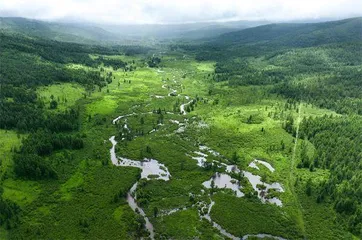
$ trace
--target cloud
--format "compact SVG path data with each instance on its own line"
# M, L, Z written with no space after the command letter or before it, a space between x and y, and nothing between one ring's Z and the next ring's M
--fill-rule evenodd
M111 23L175 23L209 21L238 20L266 20L275 21L292 20L312 18L339 18L362 15L362 0L256 0L251 1L241 0L15 0L0 0L0 16L14 16L46 20L75 19L83 20L92 22Z

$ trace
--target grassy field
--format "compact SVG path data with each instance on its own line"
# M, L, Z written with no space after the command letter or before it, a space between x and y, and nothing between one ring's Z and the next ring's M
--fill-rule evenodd
M50 108L49 107L50 102L54 99L58 103L58 107L56 108L60 111L63 111L74 105L76 101L83 97L83 95L85 91L83 87L77 84L73 83L62 83L60 84L50 85L50 86L38 88L37 93L40 99L45 103L46 107Z
M24 207L28 205L37 199L41 191L40 186L37 182L33 181L24 181L18 180L8 179L3 182L3 186L4 190L3 197L6 199L10 199L18 204L19 206Z
M117 106L117 103L114 97L110 96L104 96L102 99L95 101L88 105L87 106L87 113L91 116L93 116L97 114L105 115L113 113Z
M12 158L14 150L18 149L20 146L22 137L23 138L27 136L20 134L15 133L17 132L6 130L0 130L0 178L0 182L4 177L4 175L12 164Z

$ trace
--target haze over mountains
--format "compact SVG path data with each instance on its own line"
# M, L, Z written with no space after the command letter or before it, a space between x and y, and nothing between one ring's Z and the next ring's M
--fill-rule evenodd
M55 40L64 41L86 43L129 43L147 41L154 39L166 39L170 40L175 39L200 39L214 37L224 33L261 25L268 23L265 21L243 21L219 23L215 22L205 23L173 24L155 24L141 25L137 24L129 25L103 25L87 23L71 23L49 22L23 18L16 18L10 17L8 18L0 18L0 31L4 31L29 35L39 37L47 38Z
M38 20L14 17L0 18L0 31L4 31L8 32L61 41L94 44L134 44L158 42L162 41L183 40L187 41L194 40L209 40L216 37L216 41L224 41L229 44L238 43L244 43L256 41L268 41L275 40L280 43L288 41L298 45L298 41L291 40L289 37L294 34L300 34L302 39L310 37L309 33L316 33L315 37L324 36L325 32L329 31L334 34L338 34L354 36L361 24L361 18L357 18L318 24L318 20L309 20L309 23L271 23L267 21L241 21L219 22L188 23L182 24L132 24L112 25L85 23L78 22L74 23L40 21ZM284 40L279 38L283 36Z
M335 21L315 23L288 23L270 24L224 34L216 39L216 42L226 45L237 45L261 43L265 45L296 47L303 47L314 46L331 43L337 43L361 40L362 17L359 18L353 18Z

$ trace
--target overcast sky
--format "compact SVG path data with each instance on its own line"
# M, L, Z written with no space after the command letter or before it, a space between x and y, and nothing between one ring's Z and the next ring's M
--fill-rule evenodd
M263 20L276 21L295 20L317 18L342 18L354 16L362 16L362 0L0 0L0 16L14 16L39 19L44 20L78 20L102 23L176 23L210 21L241 20Z

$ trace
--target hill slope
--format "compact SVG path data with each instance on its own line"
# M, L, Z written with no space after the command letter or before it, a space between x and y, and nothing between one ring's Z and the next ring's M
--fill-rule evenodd
M36 37L47 38L47 39L70 42L90 43L94 43L100 41L115 41L120 40L117 36L101 28L97 27L83 25L77 24L72 24L52 23L22 18L0 18L0 31L15 33Z
M270 24L224 34L215 39L215 43L226 45L255 44L259 43L276 46L305 47L331 43L337 43L351 41L357 41L362 39L362 18L353 18L336 21L319 23L290 23Z
M133 25L107 25L83 23L68 23L48 22L22 18L8 17L10 18L0 18L0 31L20 34L29 36L45 38L60 41L97 44L101 43L122 44L131 44L143 42L149 43L152 40L163 40L180 39L193 40L198 39L213 38L225 33L256 26L267 23L257 21L253 22L247 21L241 21L218 23L198 23L176 24L155 24Z

